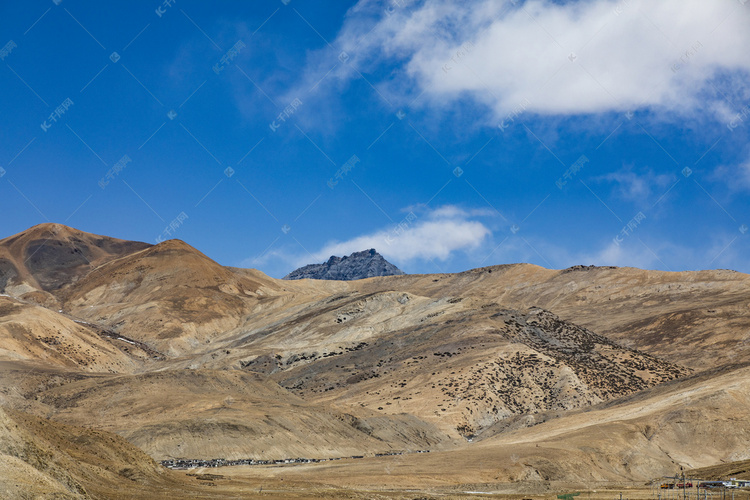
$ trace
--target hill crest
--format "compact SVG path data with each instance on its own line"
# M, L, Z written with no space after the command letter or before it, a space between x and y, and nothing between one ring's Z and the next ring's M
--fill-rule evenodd
M46 223L34 226L25 231L0 240L0 293L8 292L19 297L34 291L50 298L67 285L77 281L104 263L132 254L152 246L147 243L124 240L85 232L59 224Z

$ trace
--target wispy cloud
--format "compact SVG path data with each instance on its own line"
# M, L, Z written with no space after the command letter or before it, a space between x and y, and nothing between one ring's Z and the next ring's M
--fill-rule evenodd
M408 208L403 219L397 223L342 241L330 241L319 249L308 252L301 249L297 251L286 248L270 250L258 258L245 260L242 265L256 267L284 264L289 268L287 272L306 264L325 262L330 256L344 256L355 252L374 248L387 259L398 265L406 265L415 260L428 260L446 261L458 253L469 253L487 243L492 235L492 231L478 218L495 216L494 212L481 209L465 209L452 205L445 205L434 209L418 206Z
M347 255L353 252L371 248L375 248L387 258L400 263L407 263L415 259L429 260L434 259L445 261L456 252L473 250L480 246L492 233L484 223L474 219L479 215L487 215L483 212L467 211L454 206L445 206L420 214L412 212L400 222L392 227L388 227L342 242L330 242L313 255L319 262L333 255Z
M676 264L672 259L675 254L679 254L680 258L685 257L682 251L666 244L652 249L647 246L636 238L629 239L619 244L612 239L603 241L591 242L589 250L574 250L560 245L555 241L547 238L536 236L524 240L512 239L505 242L494 254L495 260L491 263L518 263L523 262L536 264L548 268L562 269L577 265L613 266L622 267L635 267L643 269L666 269ZM660 259L666 259L663 263Z
M330 48L311 55L306 77L313 82L324 74L343 85L365 73L385 98L400 105L410 103L415 96L424 93L423 104L444 105L469 96L491 108L497 120L523 103L525 110L541 114L583 114L651 108L662 108L680 112L690 109L723 109L723 105L704 102L705 91L720 74L750 74L750 60L745 52L750 43L750 8L735 0L659 0L599 0L558 3L545 0L531 0L524 2L499 2L494 0L409 2L362 0L350 12L333 46L346 54L345 61L332 69ZM393 64L404 70L392 71Z
M628 165L617 171L599 177L599 180L614 184L616 192L620 198L639 204L644 204L651 200L655 192L659 197L676 179L675 174L656 174L651 168L642 173L636 172L632 165Z
M750 191L750 155L745 161L734 165L721 165L715 168L711 179L725 184L731 193L742 193Z
M636 241L632 241L625 244L618 244L614 242L610 242L596 252L586 255L583 259L591 264L602 266L633 267L644 269L664 268L665 264L661 262L659 256L655 252Z
M317 260L321 261L333 255L347 255L353 252L370 248L375 248L387 258L400 263L407 263L415 259L428 259L447 260L454 252L471 250L478 247L490 234L490 230L481 222L461 216L448 216L431 214L424 220L417 220L412 227L407 225L402 232L398 227L382 229L373 233L357 237L347 241L330 243L314 254Z
M601 266L634 267L642 269L654 269L667 271L702 270L724 268L736 268L741 259L740 233L734 235L721 231L706 238L706 243L699 246L684 246L675 241L650 237L635 237L629 238L619 244L613 241L605 243L591 252L583 252L566 258L572 264L591 264Z

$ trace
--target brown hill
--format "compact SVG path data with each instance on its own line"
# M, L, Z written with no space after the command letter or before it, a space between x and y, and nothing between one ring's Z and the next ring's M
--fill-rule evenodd
M268 373L283 385L308 400L365 407L388 414L407 412L436 425L446 432L470 438L488 426L514 415L531 415L550 410L578 408L632 393L686 374L688 370L615 343L539 309L522 312L489 307L477 309L456 299L433 301L419 297L384 292L363 298L340 299L276 328L272 336L254 330L233 345L233 358L239 360L239 368Z
M750 479L750 460L742 460L701 468L693 469L686 472L686 477L697 478L707 480L726 480L734 478L747 480Z
M435 298L450 296L473 298L479 306L494 303L510 309L525 309L536 306L552 311L560 317L630 346L692 368L703 369L706 358L711 360L711 367L750 359L750 275L727 270L684 272L649 271L632 268L581 266L563 270L550 270L527 264L488 267L450 275L414 275L367 280L357 283L357 288L365 293L387 288Z
M90 426L117 433L159 460L175 458L280 459L295 457L325 458L388 452L393 450L441 448L451 441L436 428L409 415L384 416L357 408L347 411L304 401L262 376L235 371L178 370L132 375L83 377L36 392L37 412L46 411L53 419L71 424Z
M69 317L34 304L0 295L0 359L5 360L40 362L45 366L74 369L90 372L132 372L143 366L144 361L152 358L154 353L145 346L111 332L104 331L88 323L73 320Z
M681 468L701 467L723 461L748 457L746 439L750 432L750 422L745 416L750 405L750 368L741 367L717 373L701 375L655 387L620 400L572 411L538 415L535 426L505 430L490 438L454 449L421 454L369 458L349 464L330 463L296 467L285 471L277 471L254 468L237 468L234 475L256 479L273 477L360 489L370 488L397 489L417 488L423 491L447 492L468 491L508 494L543 495L572 491L633 488L678 472ZM690 472L739 471L743 462ZM639 498L652 498L648 490Z
M264 498L292 499L315 498L367 498L362 496L334 489L280 480L234 480L216 472L212 474L179 473L164 468L143 452L119 436L106 432L67 425L21 412L0 407L0 498L10 500L43 499L68 500L182 500L188 498L212 499L239 498L247 499Z
M13 236L0 240L0 294L6 290L14 295L19 296L36 291L50 292L54 295L56 291L88 274L104 263L152 246L145 243L129 241L86 233L60 224L41 224ZM35 294L53 303L54 298L48 294Z
M121 497L126 490L129 496L150 497L152 492L167 489L180 489L180 482L172 474L161 467L144 453L120 437L108 433L64 425L16 411L0 408L0 497L9 499L38 498L79 499Z
M272 280L239 275L219 265L188 245L178 240L170 240L145 250L105 264L66 289L63 295L64 309L71 314L97 324L106 325L119 333L146 342L158 350L170 355L201 351L217 336L240 326L264 295L263 286L273 288Z
M67 228L37 227L0 242L0 269L6 296L0 298L0 375L6 383L0 390L3 403L57 421L116 432L157 458L276 458L360 455L431 448L431 454L406 454L357 462L298 468L284 476L310 482L335 478L314 471L362 471L346 478L364 484L379 477L372 467L393 463L404 473L388 476L454 486L465 483L529 481L546 491L554 481L644 481L680 466L697 467L747 458L748 371L741 364L750 361L750 276L728 271L669 273L631 269L579 267L556 271L525 264L492 267L455 274L393 276L346 282L274 280L257 271L222 267L180 240L150 246L89 235ZM29 252L42 252L37 264L23 265ZM446 470L444 462L463 465Z
M294 492L280 493L275 489L284 484L314 492L317 488L335 486L350 491L376 490L364 497L374 498L390 489L432 491L441 494L466 490L534 494L606 487L632 486L646 478L674 474L680 465L698 466L724 459L716 450L733 448L745 451L745 436L750 430L742 410L750 403L749 371L746 367L720 373L702 375L656 387L622 401L548 416L536 426L502 433L490 439L451 450L380 457L281 468L237 467L192 471L196 474L210 473L220 478L213 489L199 488L164 470L154 479L153 464L120 439L105 432L84 430L10 411L11 420L0 418L2 465L0 488L8 498L22 497L17 492L59 493L61 498L82 498L69 492L71 488L83 487L92 498L150 498L176 498L193 495L208 498L247 491L248 484L266 485L265 495L293 498ZM338 496L336 491L327 489L324 498ZM699 446L705 453L694 453Z
M280 309L287 313L317 297L327 296L339 287L326 281L313 287L273 279L258 271L223 267L180 240L169 240L147 249L105 264L67 288L60 294L65 312L97 325L102 325L124 335L138 340L169 356L196 355L203 352L216 350L212 343L237 335L245 326L273 316Z

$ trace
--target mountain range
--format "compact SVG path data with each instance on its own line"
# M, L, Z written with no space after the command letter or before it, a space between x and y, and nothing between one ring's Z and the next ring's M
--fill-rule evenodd
M453 274L379 276L365 279L273 279L259 271L222 266L179 239L152 245L90 234L61 225L43 224L0 241L0 454L0 492L11 499L26 491L65 498L128 498L130 490L157 497L226 496L266 485L283 497L342 496L392 488L399 496L414 488L435 493L470 490L534 494L586 487L595 481L639 484L678 471L749 459L750 358L750 276L727 270L671 273L627 268L579 266L558 271L527 264L499 265ZM291 467L242 466L184 472L168 470L156 462L221 459L283 460L301 457L328 461ZM385 260L372 250L329 262L328 273L346 261L347 274Z

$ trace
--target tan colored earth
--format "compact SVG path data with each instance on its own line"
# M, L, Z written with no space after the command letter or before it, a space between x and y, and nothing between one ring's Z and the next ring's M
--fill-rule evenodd
M626 488L634 499L652 495L647 485L690 468L707 478L744 473L750 452L750 276L727 270L671 273L625 268L578 267L554 271L527 264L496 266L454 274L392 276L347 282L273 279L258 271L223 267L180 240L152 245L88 234L65 226L45 224L0 241L0 454L0 490L7 498L214 498L257 495L285 498L407 498L496 494L549 497L574 490L596 496ZM280 465L246 465L171 471L157 460L221 459L283 460L297 458L341 460Z

